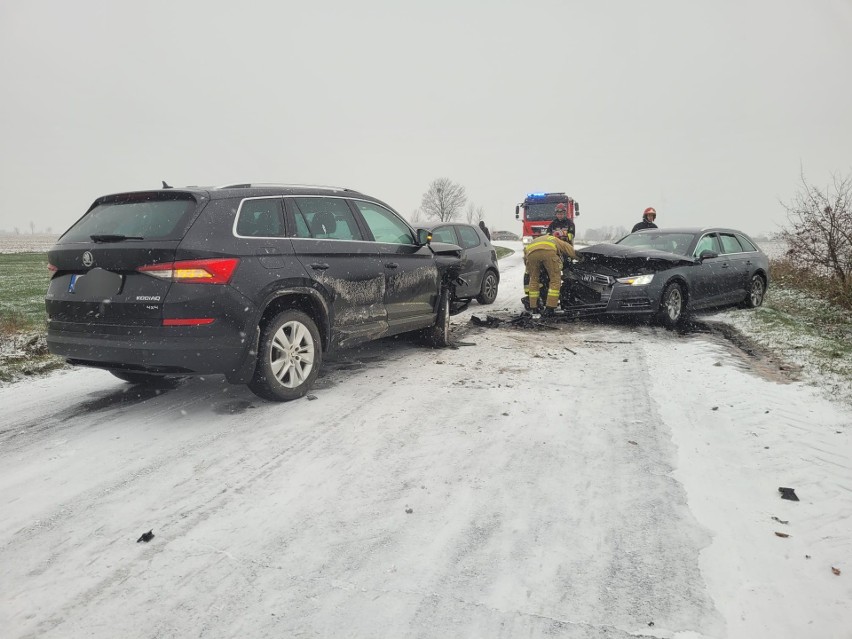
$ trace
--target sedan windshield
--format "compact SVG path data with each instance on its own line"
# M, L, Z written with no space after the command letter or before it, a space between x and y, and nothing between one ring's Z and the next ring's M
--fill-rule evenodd
M549 221L555 219L555 207L557 203L551 202L552 203L527 204L525 210L525 218L529 221Z
M642 231L644 232L634 233L626 236L617 242L619 245L652 250L657 250L684 256L690 255L688 251L694 239L694 234L688 233L676 233L664 232Z

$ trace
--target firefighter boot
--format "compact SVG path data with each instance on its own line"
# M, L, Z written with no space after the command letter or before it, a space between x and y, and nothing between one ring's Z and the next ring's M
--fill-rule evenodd
M525 310L529 312L531 309L530 305L529 298L528 296L525 296L521 298L521 302Z
M555 309L550 307L546 307L542 310L541 314L541 318L553 318L555 315Z

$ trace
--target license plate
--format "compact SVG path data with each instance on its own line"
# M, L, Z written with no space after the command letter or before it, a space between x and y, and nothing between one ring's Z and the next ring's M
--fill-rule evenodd
M79 275L73 275L69 284L68 292L83 297L110 297L120 292L123 284L123 276L119 274L99 268L95 268L85 274Z

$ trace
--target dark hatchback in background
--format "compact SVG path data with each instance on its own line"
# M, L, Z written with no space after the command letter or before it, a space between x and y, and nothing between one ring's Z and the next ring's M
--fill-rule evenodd
M725 228L683 228L679 229L650 229L627 235L614 244L601 244L579 249L580 261L564 270L560 301L563 310L581 315L601 313L624 315L634 314L656 316L666 325L672 327L680 323L687 312L739 304L753 308L761 305L769 282L769 259L747 235L739 231Z
M493 303L497 296L500 277L496 251L488 238L478 225L459 223L444 223L431 227L433 241L458 245L462 250L461 255L460 276L464 283L456 286L455 295L456 300L468 300L475 299L481 304L487 305Z
M288 400L304 395L316 379L324 352L399 333L419 330L434 346L447 344L453 281L458 275L459 247L428 242L427 230L411 228L394 210L379 200L347 189L241 184L218 188L186 188L124 193L100 197L47 254L53 275L46 296L49 350L74 364L100 367L131 383L155 382L163 376L222 373L233 383L247 383L257 395L272 400Z

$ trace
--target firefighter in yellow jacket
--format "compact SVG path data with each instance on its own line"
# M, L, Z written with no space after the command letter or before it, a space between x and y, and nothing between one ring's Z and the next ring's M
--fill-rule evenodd
M530 309L535 311L538 305L540 286L540 271L544 266L549 278L549 284L544 315L553 315L558 305L562 278L563 256L576 260L576 254L574 248L568 243L553 235L547 234L534 239L524 249L524 260L528 281L525 291L528 297Z

